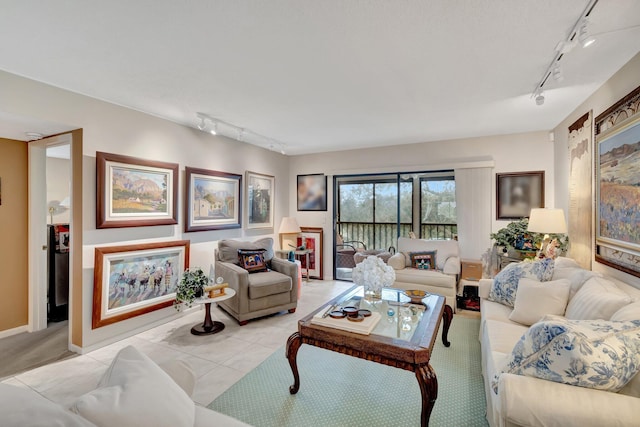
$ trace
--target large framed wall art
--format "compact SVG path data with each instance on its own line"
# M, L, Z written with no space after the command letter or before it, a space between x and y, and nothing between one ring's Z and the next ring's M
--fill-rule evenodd
M312 174L310 175L297 175L297 211L327 211L327 176L323 174Z
M595 119L595 125L595 239L595 261L636 276L640 278L640 204L640 88L639 87Z
M246 229L269 228L273 228L274 224L275 181L275 177L254 172L246 171L246 197L247 201L246 206L247 216Z
M304 245L306 249L313 251L309 255L309 278L313 278L321 280L323 279L322 259L323 251L323 227L300 227L301 231L297 239L297 247ZM302 266L302 270L306 272L306 257L302 257L301 260Z
M515 220L529 217L531 208L544 208L544 171L532 171L530 172L504 173L496 174L496 215L498 220Z
M241 228L241 191L242 175L233 174L216 171L186 167L185 229L186 232L236 228Z
M190 244L189 240L95 248L94 280L92 325L94 329L172 305L176 294L176 286L188 265Z
M155 161L115 154L96 152L96 185L96 206L97 210L96 221L96 228L108 228L165 225L177 223L178 172L178 164Z

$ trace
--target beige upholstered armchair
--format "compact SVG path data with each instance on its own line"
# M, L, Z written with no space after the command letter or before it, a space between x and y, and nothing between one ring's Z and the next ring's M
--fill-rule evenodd
M274 257L273 238L264 238L254 242L231 240L220 240L215 255L215 273L217 277L223 277L224 281L237 292L233 298L218 302L219 306L237 320L241 325L245 325L249 320L283 311L295 312L298 298L297 265L284 259ZM241 266L239 259L239 251L263 251L265 261L270 262L270 270L262 272L250 272Z

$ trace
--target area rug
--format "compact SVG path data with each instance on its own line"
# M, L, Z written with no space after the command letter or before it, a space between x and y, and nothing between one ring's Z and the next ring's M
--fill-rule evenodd
M228 415L256 427L311 426L420 426L421 396L415 373L343 355L307 345L301 345L297 358L301 384L299 392L292 396L288 390L293 381L293 376L283 349L279 350L208 405L209 408ZM455 316L448 335L452 345L448 348L442 345L439 335L431 361L437 376L439 386L438 397L430 419L430 426L486 426L483 381L481 376L480 345L478 340L479 320Z

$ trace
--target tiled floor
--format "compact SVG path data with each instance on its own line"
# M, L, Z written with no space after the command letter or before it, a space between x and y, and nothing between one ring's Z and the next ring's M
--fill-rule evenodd
M296 313L277 315L250 322L242 327L223 311L213 306L211 312L214 320L222 321L226 326L222 333L206 336L195 336L190 333L191 327L203 321L204 311L199 310L186 314L179 319L162 325L83 355L35 369L7 379L2 382L31 389L53 401L66 406L88 391L93 390L113 358L120 349L131 344L159 363L173 359L182 359L191 365L198 378L193 398L198 403L205 406L273 353L284 346L288 337L297 330L297 320L319 307L323 303L352 286L351 282L311 280L303 283Z
M222 310L212 306L212 317L226 324L226 328L218 334L206 336L194 336L189 332L192 326L203 321L203 311L199 310L186 314L181 318L86 354L35 369L7 379L3 382L28 388L61 405L69 405L81 395L93 389L118 351L129 344L133 345L158 363L180 358L191 365L198 378L193 398L198 404L207 405L274 352L281 351L287 339L297 328L297 320L352 286L351 282L313 280L303 284L297 310L295 314L283 314L252 321L242 327ZM467 315L476 317L477 313L467 311Z

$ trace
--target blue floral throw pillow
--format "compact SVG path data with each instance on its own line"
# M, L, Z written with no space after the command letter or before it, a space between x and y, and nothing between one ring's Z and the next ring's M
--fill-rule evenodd
M492 389L497 393L498 381L501 373L509 373L534 377L575 386L618 392L640 371L640 320L619 322L600 320L571 320L558 316L548 315L539 322L531 326L515 346L506 366L492 381Z
M548 258L531 262L510 263L495 276L492 287L489 294L488 299L502 304L507 306L514 307L515 299L519 280L522 278L527 278L536 280L542 282L551 280L554 268L554 259Z

